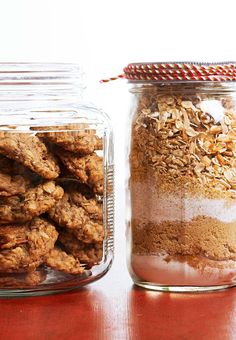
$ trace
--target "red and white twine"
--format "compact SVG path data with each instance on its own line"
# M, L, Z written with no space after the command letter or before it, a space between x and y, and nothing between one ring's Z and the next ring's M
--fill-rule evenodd
M206 64L196 63L132 63L124 68L124 73L115 77L107 79L101 80L102 83L108 82L115 79L124 78L131 81L236 81L236 63L231 63L210 63Z

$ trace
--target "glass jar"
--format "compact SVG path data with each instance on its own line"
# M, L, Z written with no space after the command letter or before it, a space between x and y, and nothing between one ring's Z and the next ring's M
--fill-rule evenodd
M114 213L113 198L113 137L109 119L104 113L92 105L82 101L83 84L79 66L72 64L42 64L23 63L19 64L0 64L0 237L0 296L45 294L77 288L98 279L107 272L112 262L113 254L113 217Z
M160 64L131 64L125 70L125 74L132 86L133 104L130 118L128 194L129 209L128 224L128 265L130 274L137 285L147 288L164 291L199 291L216 290L236 285L236 113L236 65L227 63L221 64Z

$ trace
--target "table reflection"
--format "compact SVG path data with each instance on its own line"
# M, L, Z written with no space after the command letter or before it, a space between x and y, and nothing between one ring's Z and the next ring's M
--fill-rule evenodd
M163 293L145 290L133 287L129 295L130 321L132 325L131 329L132 333L131 336L132 340L139 339L146 339L150 340L154 339L177 340L177 339L186 340L204 339L209 340L232 340L236 338L236 288L214 293L183 294Z
M1 318L0 339L4 333L4 339L32 339L37 340L48 339L72 339L87 340L94 339L94 335L96 334L97 339L107 339L106 335L106 331L109 315L107 317L103 308L104 305L110 305L109 301L107 301L107 297L99 291L84 288L79 290L63 294L33 298L5 299L1 300L1 308L5 313L0 312Z

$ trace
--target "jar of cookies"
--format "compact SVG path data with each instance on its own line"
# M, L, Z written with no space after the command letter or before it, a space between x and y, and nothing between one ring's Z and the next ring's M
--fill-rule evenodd
M236 285L236 105L236 63L155 63L147 64L130 64L125 69L125 77L130 81L133 103L130 118L129 149L128 199L129 207L127 232L128 238L128 261L129 271L135 283L140 286L151 289L163 291L208 291L222 289Z
M91 104L86 104L82 99L83 83L80 68L73 64L36 64L26 63L16 64L0 64L0 237L0 296L46 294L76 288L96 280L107 272L112 262L113 254L113 219L114 213L113 190L113 137L109 119L106 115Z

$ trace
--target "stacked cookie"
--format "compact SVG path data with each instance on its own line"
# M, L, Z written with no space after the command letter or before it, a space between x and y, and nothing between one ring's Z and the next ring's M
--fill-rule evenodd
M103 207L99 200L103 194L103 158L97 155L96 150L101 150L103 146L102 141L96 134L95 130L84 130L88 126L76 125L66 127L43 127L39 133L33 129L30 133L10 132L0 132L0 286L21 287L36 285L46 279L41 268L48 266L55 270L70 274L80 275L84 272L84 268L93 266L101 261L103 250L104 231L103 222Z

